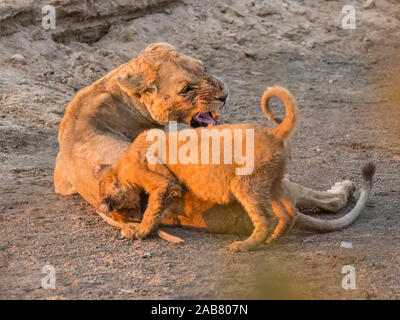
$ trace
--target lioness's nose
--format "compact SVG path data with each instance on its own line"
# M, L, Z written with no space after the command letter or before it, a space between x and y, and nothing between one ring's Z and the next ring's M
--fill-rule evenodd
M227 99L228 95L229 94L225 94L225 95L217 99L225 103Z

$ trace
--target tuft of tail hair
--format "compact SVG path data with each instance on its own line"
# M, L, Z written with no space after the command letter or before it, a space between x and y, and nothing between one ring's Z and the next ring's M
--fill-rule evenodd
M370 161L371 162L366 163L362 168L362 171L363 183L372 184L372 180L376 170L376 166L375 163Z
M269 131L278 139L282 140L286 139L292 132L296 125L298 118L298 107L296 101L290 92L286 89L282 87L278 86L270 87L264 92L261 101L261 107L268 120L272 121L279 125ZM286 115L282 122L282 120L271 113L269 106L269 101L272 97L276 97L280 98L283 102L285 106L286 110Z

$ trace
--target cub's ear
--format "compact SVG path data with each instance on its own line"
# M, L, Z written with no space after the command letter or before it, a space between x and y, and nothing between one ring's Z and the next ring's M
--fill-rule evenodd
M115 204L111 197L111 196L108 195L102 199L99 204L96 210L97 213L107 214L113 211L115 207Z
M101 172L106 168L110 166L110 164L99 164L95 165L92 169L92 174L95 179L99 179L100 177Z

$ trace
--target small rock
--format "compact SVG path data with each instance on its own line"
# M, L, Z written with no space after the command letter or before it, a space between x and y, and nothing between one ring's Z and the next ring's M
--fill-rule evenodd
M165 14L170 15L172 13L172 9L168 8L166 8L165 10L164 8L164 13L167 13Z
M94 73L90 68L86 68L84 72L85 77L90 80L90 79L94 78Z
M221 15L221 17L220 17L222 21L226 23L231 24L234 22L234 18L230 16L226 15Z
M238 17L244 17L244 15L235 9L231 6L227 5L225 5L219 10L223 13L230 13L228 14L234 15Z
M366 0L364 3L363 8L366 9L371 9L375 7L375 0Z
M21 63L25 64L23 63L25 63L25 59L23 55L18 53L18 54L13 55L9 60L12 62Z
M295 11L294 12L300 15L304 15L306 13L306 9L305 8L301 8Z
M239 58L242 60L246 60L248 58L254 59L256 58L254 53L246 52L244 51L240 51L239 54Z
M151 257L151 253L149 252L145 252L144 254L143 252L142 258L150 258Z
M303 243L313 242L314 240L311 238L305 238L303 239L302 240Z
M349 249L352 248L353 248L352 243L350 242L346 242L342 241L340 245L340 247Z
M133 292L132 290L128 289L121 289L121 292L124 293L129 294Z
M315 42L312 40L310 40L306 42L306 47L311 49L314 48Z
M264 17L272 15L274 15L278 14L277 10L273 8L269 7L266 7L265 5L263 6L258 6L256 9L256 15L260 17Z
M45 40L46 38L45 32L44 31L42 27L36 27L31 33L31 35L32 39L36 41L41 40Z

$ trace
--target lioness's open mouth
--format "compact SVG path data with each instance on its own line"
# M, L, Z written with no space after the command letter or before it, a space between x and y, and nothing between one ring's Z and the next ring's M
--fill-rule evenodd
M190 125L194 128L200 127L204 127L216 125L218 117L216 116L214 112L198 112L192 117Z

